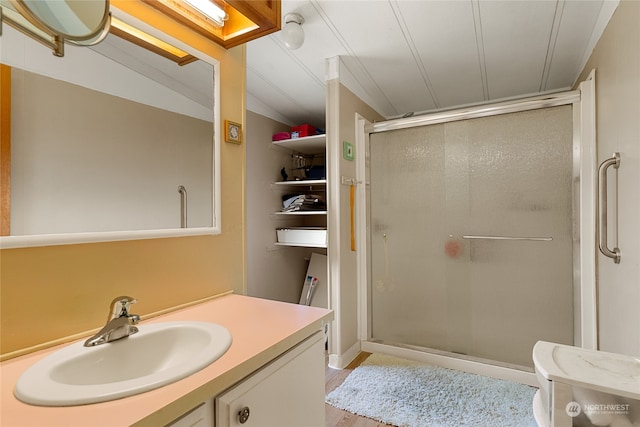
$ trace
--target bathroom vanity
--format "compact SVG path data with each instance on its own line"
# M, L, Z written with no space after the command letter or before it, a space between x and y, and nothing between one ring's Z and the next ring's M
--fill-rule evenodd
M232 344L224 355L203 369L183 379L154 390L116 400L86 405L59 407L36 406L23 403L14 397L13 390L17 380L24 371L39 360L65 346L59 346L33 353L3 362L0 366L1 371L0 424L5 427L52 426L114 427L119 426L170 426L174 427L193 426L205 427L222 426L324 426L324 364L324 325L333 319L333 313L329 310L236 295L226 295L209 301L140 322L139 328L161 322L188 321L212 322L226 327L232 335Z

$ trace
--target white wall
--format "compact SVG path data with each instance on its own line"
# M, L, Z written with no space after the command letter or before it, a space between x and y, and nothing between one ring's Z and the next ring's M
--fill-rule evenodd
M640 356L640 24L640 2L635 0L623 0L619 5L587 63L579 80L583 81L592 69L596 69L596 114L598 163L611 156L613 152L621 152L621 163L617 179L609 178L610 205L616 206L615 193L619 195L617 202L617 225L615 210L610 211L609 247L618 246L622 253L621 263L617 265L599 253L597 261L598 281L599 345L601 350Z
M343 159L343 141L349 141L355 149L356 137L356 113L372 122L384 119L349 89L343 82L353 81L346 68L342 66L342 60L336 57L328 60L329 71L327 85L327 154L329 187L328 192L329 201L328 228L329 236L330 308L334 310L336 320L333 324L333 339L330 343L330 366L341 368L346 366L360 351L360 338L358 334L358 279L357 252L351 250L350 215L350 186L342 184L342 177L356 179L356 162ZM363 187L359 185L356 191L362 191Z

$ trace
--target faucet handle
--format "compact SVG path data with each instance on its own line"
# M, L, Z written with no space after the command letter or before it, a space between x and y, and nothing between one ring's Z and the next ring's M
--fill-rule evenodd
M135 298L127 296L119 296L114 299L111 303L110 314L108 320L114 319L120 317L128 317L131 305L137 302Z

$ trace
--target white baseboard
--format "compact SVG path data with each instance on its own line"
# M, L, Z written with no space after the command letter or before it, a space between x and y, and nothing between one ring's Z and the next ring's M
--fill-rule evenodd
M362 342L358 341L344 353L340 355L334 354L329 354L329 361L328 366L333 369L343 369L357 357L361 351L361 343Z
M373 353L380 353L402 358L428 363L437 366L490 377L500 379L511 381L536 387L540 387L534 373L526 372L516 369L492 365L474 361L416 350L367 341L363 341L360 346L362 351Z

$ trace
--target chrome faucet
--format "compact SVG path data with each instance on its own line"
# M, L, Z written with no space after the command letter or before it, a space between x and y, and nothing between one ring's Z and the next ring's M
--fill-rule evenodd
M137 302L134 298L127 296L121 296L114 299L111 303L107 324L96 334L85 341L84 346L90 347L110 342L121 339L138 332L138 328L133 325L139 324L140 318L138 315L129 313L131 305Z

